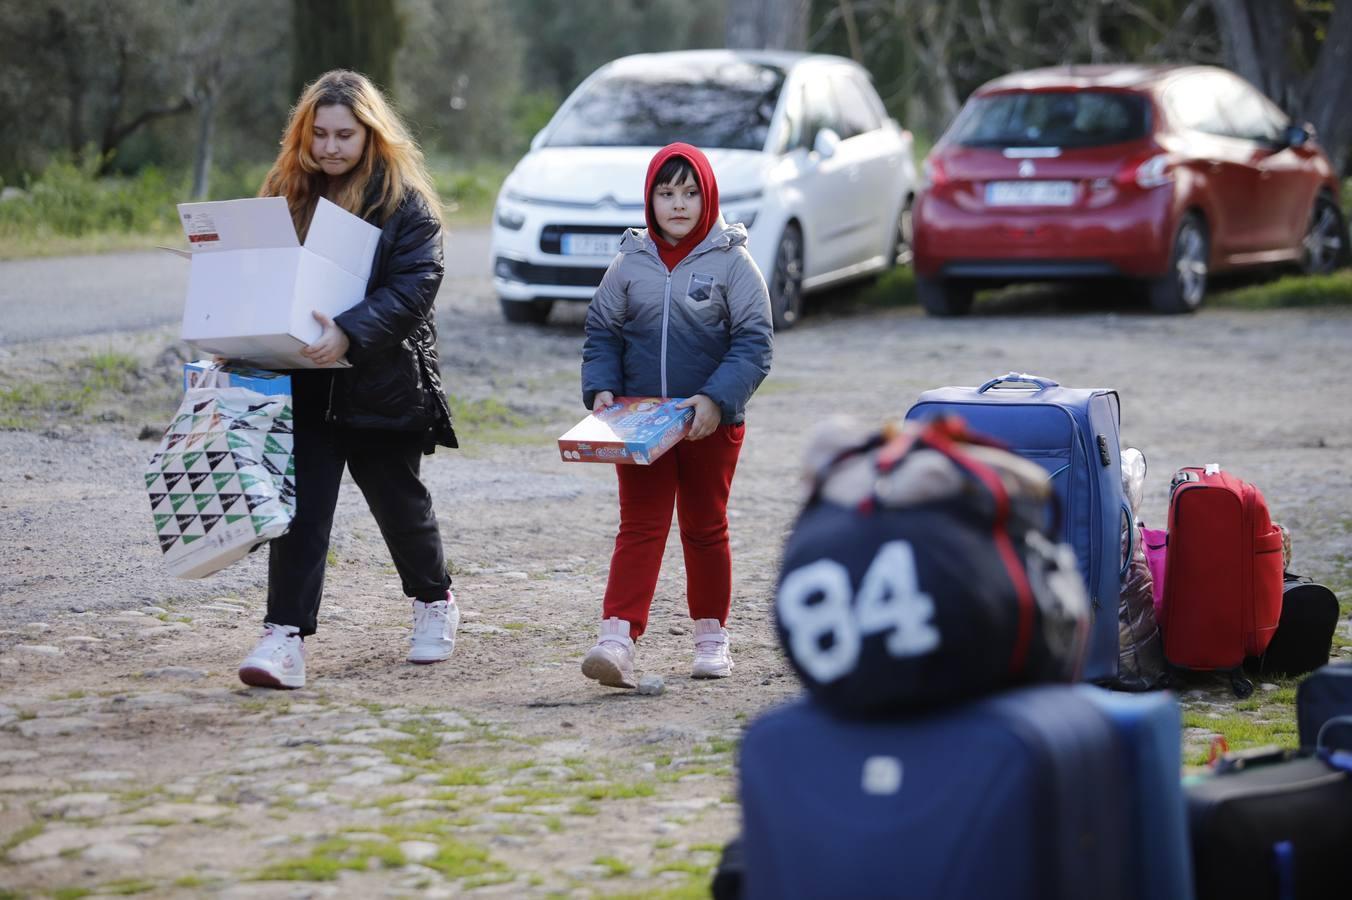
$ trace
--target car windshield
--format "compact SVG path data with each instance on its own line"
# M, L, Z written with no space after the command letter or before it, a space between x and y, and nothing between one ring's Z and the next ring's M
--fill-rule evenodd
M1147 135L1149 114L1145 98L1139 95L1119 92L1074 91L1070 92L1012 92L979 97L969 103L953 126L951 139L961 145L973 147L1091 147L1137 140Z
M786 74L776 67L740 61L722 63L619 71L592 81L551 130L547 146L662 146L679 140L706 149L717 148L759 150L765 145L770 123Z

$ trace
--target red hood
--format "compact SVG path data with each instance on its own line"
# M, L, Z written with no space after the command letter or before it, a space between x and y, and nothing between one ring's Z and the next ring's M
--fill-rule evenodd
M645 219L650 233L667 268L671 270L706 237L718 219L719 211L718 187L711 165L705 155L694 146L683 143L674 143L660 149L650 162L645 178ZM689 234L673 246L660 237L656 224L651 198L656 174L669 159L677 156L685 158L693 167L700 189L702 204L701 217Z

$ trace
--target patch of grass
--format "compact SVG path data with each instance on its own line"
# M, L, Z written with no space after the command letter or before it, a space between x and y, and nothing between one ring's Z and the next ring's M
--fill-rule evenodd
M201 887L207 884L206 880L200 877L193 875L187 875L179 878L174 881L174 886L186 888Z
M502 624L502 627L510 631L520 631L527 628L527 624L520 622L508 622Z
M334 881L342 870L367 871L371 860L375 860L384 868L397 868L406 864L407 860L396 844L376 841L352 841L342 838L333 838L316 845L310 855L277 862L265 867L254 876L254 880Z
M1327 275L1318 276L1288 275L1269 282L1251 285L1217 293L1208 297L1206 304L1217 307L1252 309L1265 309L1299 307L1352 306L1352 271L1344 270Z
M158 886L153 882L137 879L118 881L102 885L99 889L99 893L122 896L139 894L153 890Z
M435 760L442 741L441 735L433 727L423 724L410 724L400 725L398 729L410 735L407 739L380 741L373 745L397 763L407 765L415 761L423 762Z
M52 419L64 420L85 415L107 394L127 394L141 374L139 362L132 356L120 352L106 351L82 359L45 380L29 380L6 386L0 384L0 428L18 430L35 428Z
M491 397L469 400L447 395L457 433L472 436L481 442L503 444L532 444L544 441L548 436L538 432L539 420L526 417L495 397Z
M435 869L448 878L459 878L469 876L484 876L501 875L507 871L504 865L492 859L487 851L474 845L447 838L440 840L440 848L436 856L424 861L422 865Z
M573 815L584 816L598 816L600 811L598 807L593 804L582 801L579 801L570 808L569 813Z
M627 875L632 871L632 867L628 864L614 856L605 855L596 857L593 861L593 865L601 866L606 869L605 877L609 878L620 877Z
M0 845L0 855L4 854L15 847L42 833L45 827L43 822L34 822L16 831Z
M492 161L478 162L468 166L454 162L450 158L432 154L428 159L428 166L435 185L444 203L448 223L455 225L485 225L490 222L494 203L501 184L511 169L511 163Z
M91 889L76 887L55 889L52 893L52 897L56 900L78 900L93 893ZM10 897L17 897L20 895L3 892L0 895L0 899Z
M881 275L876 282L859 290L855 296L855 301L862 305L877 308L893 308L914 306L918 304L918 298L913 270L907 265L893 269Z
M452 768L442 773L438 784L445 786L482 786L490 783L483 767L471 767Z
M1255 747L1272 745L1284 748L1296 748L1299 744L1293 706L1280 710L1282 717L1278 719L1257 719L1252 715L1241 713L1223 714L1216 718L1195 711L1185 711L1183 715L1183 727L1202 729L1224 736L1231 751L1236 751ZM1209 746L1193 752L1184 762L1188 766L1204 765L1209 755Z
M654 849L658 850L667 849L675 846L675 841L669 838L658 838L654 844Z
M615 783L596 785L585 788L579 793L587 799L593 801L623 799L628 799L653 796L657 791L653 784L645 782L638 782L630 784L619 784Z

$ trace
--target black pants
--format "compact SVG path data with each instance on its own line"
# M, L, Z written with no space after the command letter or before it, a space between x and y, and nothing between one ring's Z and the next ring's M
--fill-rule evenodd
M292 372L293 392L295 473L297 500L296 514L288 533L270 543L266 622L297 627L303 636L315 633L323 588L331 528L343 472L346 467L363 493L384 538L402 582L404 595L425 600L441 600L451 585L430 494L419 478L423 434L345 429L323 422L329 391L330 373Z

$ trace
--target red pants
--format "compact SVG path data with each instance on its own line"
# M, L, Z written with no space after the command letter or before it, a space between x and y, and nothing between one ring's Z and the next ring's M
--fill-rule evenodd
M617 617L631 623L631 637L637 639L645 630L675 505L684 554L688 607L692 619L716 618L724 625L729 614L731 591L731 560L728 537L727 502L745 428L740 424L720 427L702 440L679 442L650 466L618 465L620 520L603 606L603 618Z

